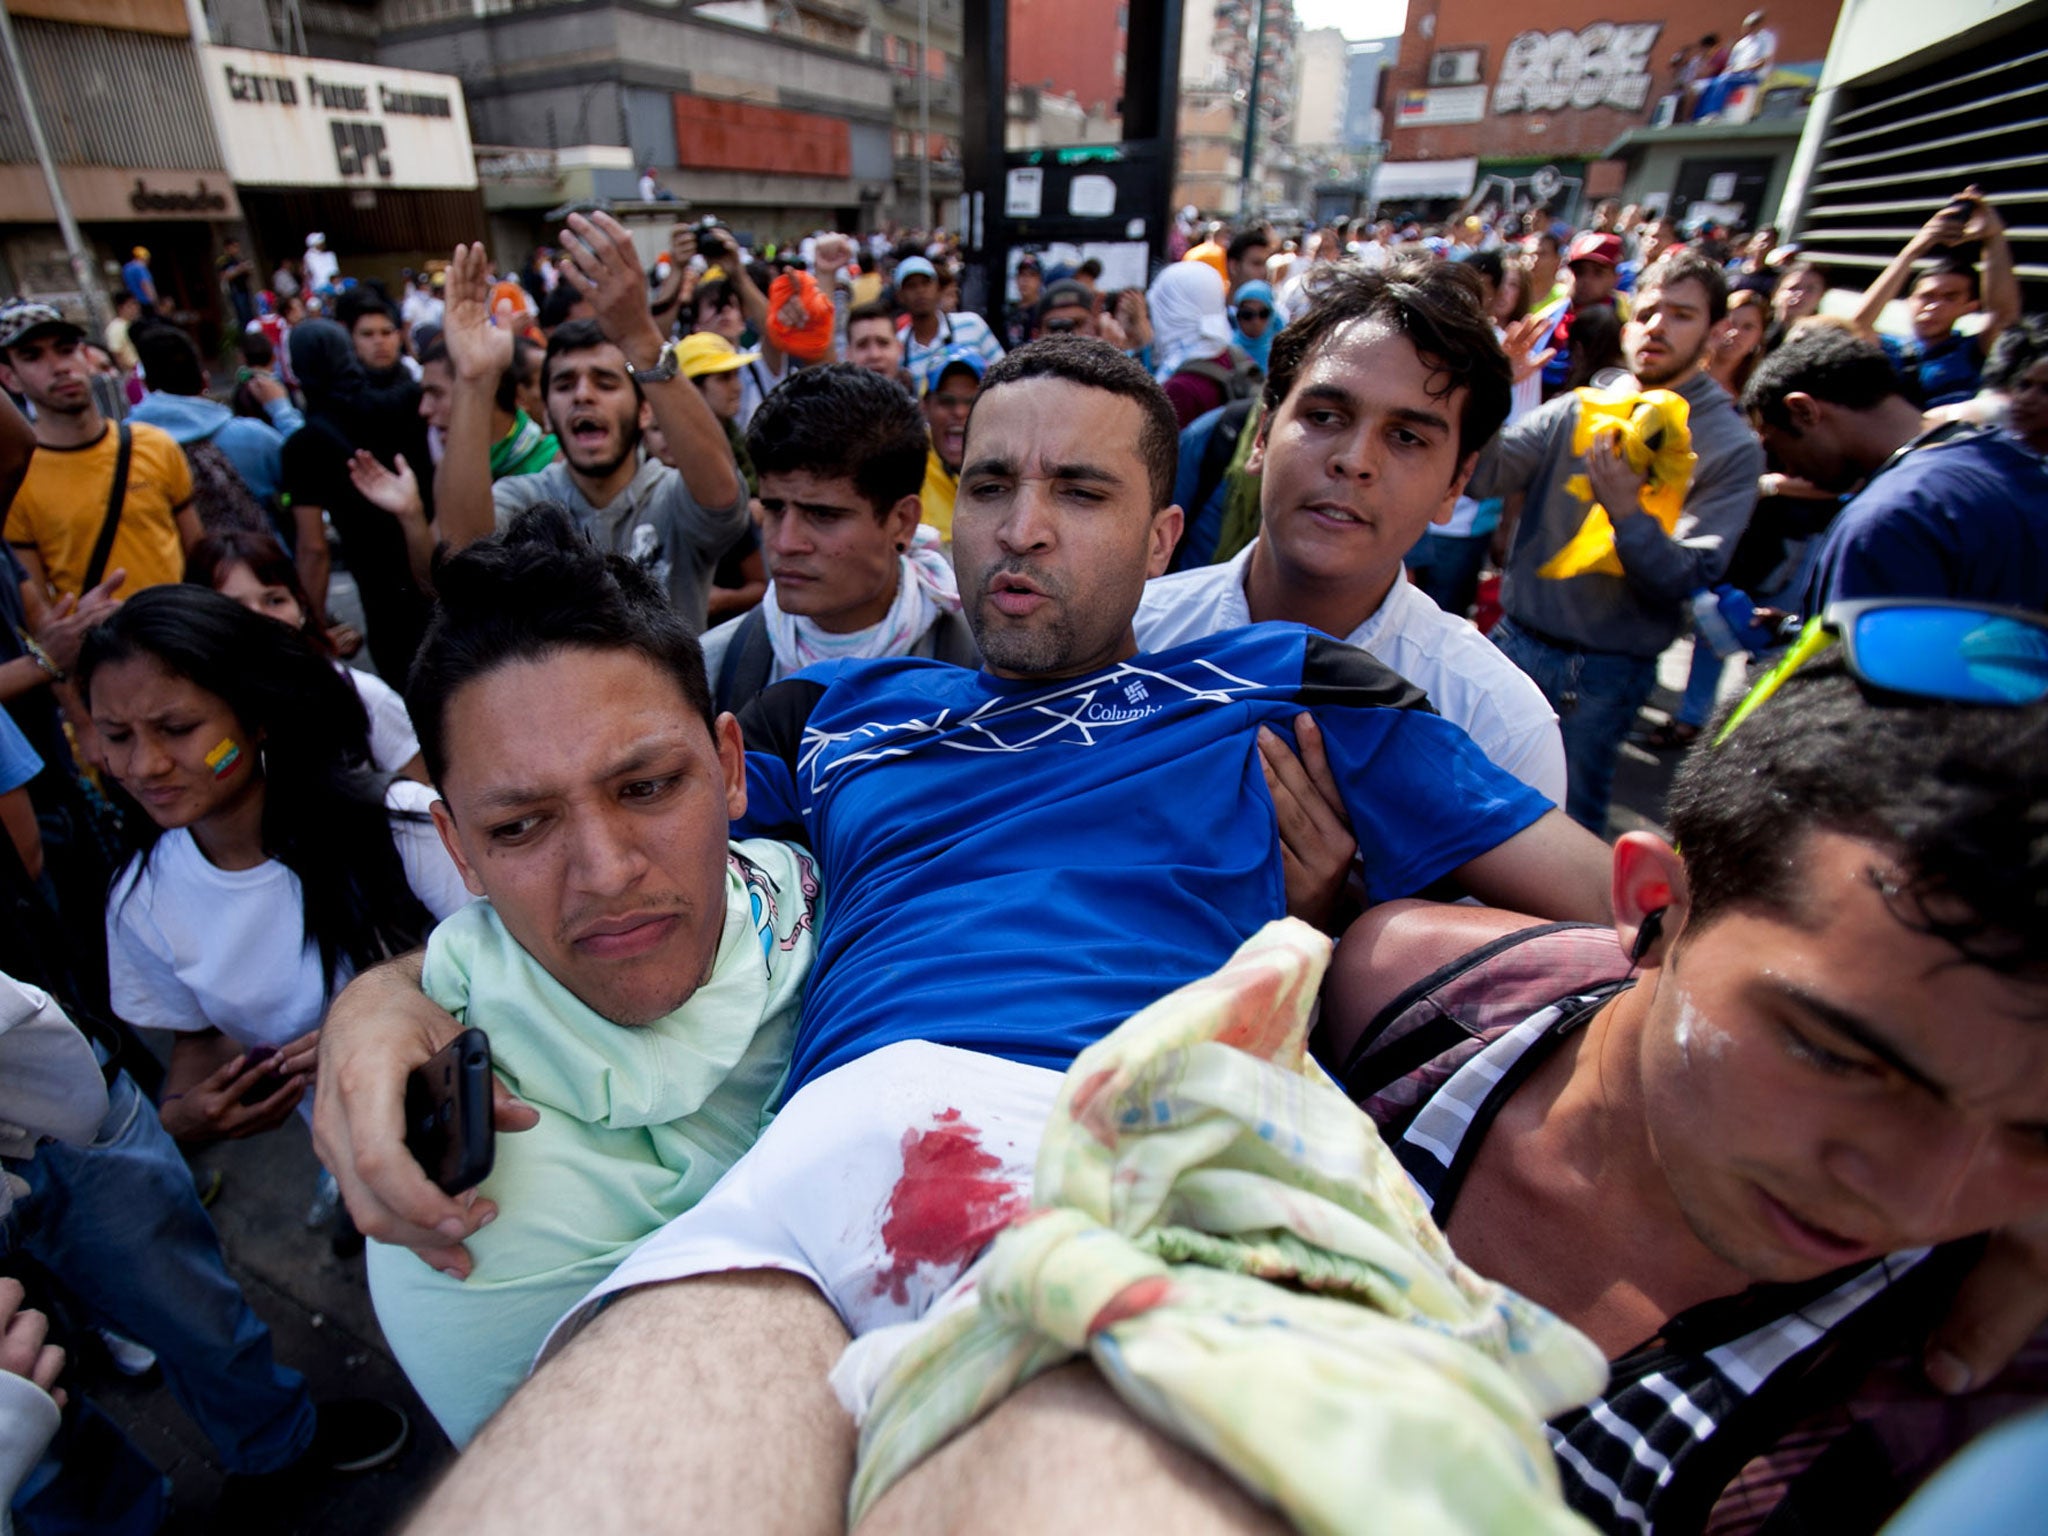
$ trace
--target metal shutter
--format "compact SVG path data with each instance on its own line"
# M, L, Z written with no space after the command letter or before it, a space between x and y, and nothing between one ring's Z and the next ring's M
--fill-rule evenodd
M1928 217L1964 186L1974 183L1994 202L2007 228L2029 313L2048 308L2048 36L2039 24L2016 26L2001 36L1878 83L1847 87L1819 151L1797 237L1806 254L1825 265L1843 286L1866 282L1885 266ZM2014 20L2041 22L2048 7L2030 6Z

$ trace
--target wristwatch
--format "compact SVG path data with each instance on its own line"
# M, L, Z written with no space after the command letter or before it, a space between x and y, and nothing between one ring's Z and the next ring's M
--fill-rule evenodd
M638 369L627 359L626 366L628 373L642 385L667 382L676 378L679 372L672 345L664 344L656 364L648 368Z

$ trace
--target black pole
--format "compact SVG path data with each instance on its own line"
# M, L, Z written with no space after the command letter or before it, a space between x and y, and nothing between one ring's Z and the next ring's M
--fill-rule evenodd
M1258 114L1262 80L1264 23L1268 0L1252 0L1255 7L1252 36L1253 66L1248 94L1247 121L1241 171L1238 221L1241 226L1250 215L1251 190L1255 174L1254 165L1257 140Z
M963 6L963 51L962 236L967 258L962 276L962 308L981 314L998 336L1002 334L1010 241L1003 215L1008 70L1007 65L1008 5L1002 0Z

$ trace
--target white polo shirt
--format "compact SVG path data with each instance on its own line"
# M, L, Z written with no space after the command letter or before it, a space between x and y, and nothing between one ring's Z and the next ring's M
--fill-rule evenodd
M1538 686L1468 621L1446 613L1401 575L1378 611L1345 638L1422 689L1440 715L1465 730L1493 763L1561 806L1565 799L1566 761L1557 718ZM1133 627L1141 651L1162 651L1204 636L1251 623L1245 583L1256 540L1229 562L1158 577L1147 584Z

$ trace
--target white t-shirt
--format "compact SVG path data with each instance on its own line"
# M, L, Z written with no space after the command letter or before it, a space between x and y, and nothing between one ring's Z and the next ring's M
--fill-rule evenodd
M307 277L307 286L316 290L333 285L337 281L339 264L337 256L329 250L319 247L307 247L302 263Z
M1728 66L1731 73L1755 72L1764 62L1775 58L1777 40L1775 32L1768 28L1761 28L1755 33L1746 37L1738 37L1731 46Z
M1470 623L1445 612L1401 576L1374 615L1345 638L1422 689L1439 714L1464 730L1495 765L1562 806L1565 797L1566 761L1556 715L1536 684ZM1148 583L1133 625L1140 650L1159 651L1252 622L1244 587L1256 539L1231 561L1156 578Z
M402 697L378 676L337 662L336 667L354 687L365 709L369 724L369 741L372 763L382 773L397 774L420 753L420 745Z
M445 301L434 296L429 288L420 287L405 296L400 306L401 318L408 325L416 329L428 325L440 326L445 317Z
M209 863L187 829L163 834L142 872L132 864L116 882L107 913L110 985L115 1012L134 1025L184 1033L216 1028L243 1047L284 1045L320 1026L329 997L317 946L305 941L300 879L277 859L246 870L226 871ZM437 796L424 785L402 779L391 783L386 802L392 810L419 814L421 821L392 819L392 835L410 887L437 922L472 899L425 813ZM345 961L333 979L336 990L348 977Z

